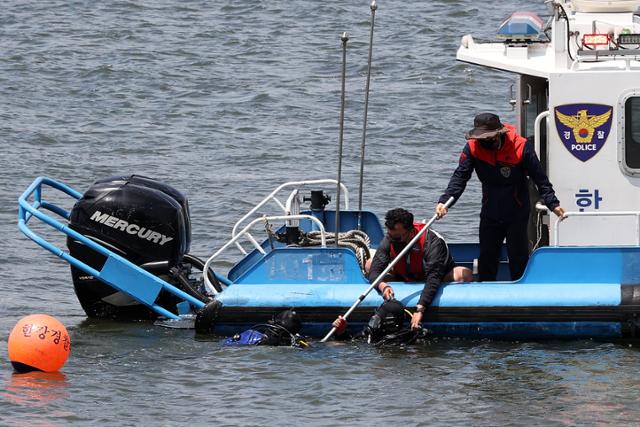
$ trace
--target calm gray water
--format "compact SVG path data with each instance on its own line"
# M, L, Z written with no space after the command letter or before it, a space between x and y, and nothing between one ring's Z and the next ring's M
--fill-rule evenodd
M17 228L17 197L37 175L49 175L83 191L96 179L113 174L138 173L161 179L190 195L193 226L192 252L205 258L228 238L233 222L278 185L286 180L336 178L340 94L341 32L349 32L347 99L343 176L356 205L370 18L368 2L269 1L143 1L87 2L77 1L3 2L0 20L0 139L2 147L0 178L0 353L6 356L6 338L18 318L41 311L56 316L70 329L73 353L59 376L15 376L8 361L0 368L0 425L375 425L638 425L640 396L638 350L635 346L587 341L543 343L442 340L411 348L379 350L360 344L333 344L302 351L285 348L222 349L217 340L197 341L191 331L168 330L151 325L88 321L74 296L68 266L21 235ZM365 206L380 215L393 206L405 206L421 217L431 217L436 199L445 187L475 113L492 109L508 120L514 118L506 99L513 76L455 62L455 52L461 36L470 32L488 39L506 15L518 9L546 13L541 1L484 2L443 0L435 1L380 1L377 14L368 126ZM480 188L475 181L438 229L451 241L475 241ZM227 270L237 255L230 251L217 266ZM69 209L71 204L51 194Z

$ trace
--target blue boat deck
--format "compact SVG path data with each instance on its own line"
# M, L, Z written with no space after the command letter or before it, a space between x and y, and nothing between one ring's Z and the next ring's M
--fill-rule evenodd
M431 308L458 307L569 307L617 306L621 304L621 284L637 285L640 274L640 247L542 247L533 253L522 279L510 281L506 251L503 246L498 280L494 282L454 284L444 284L438 292ZM234 284L217 297L224 305L241 305L247 307L279 307L284 305L302 307L349 307L355 298L369 284L353 251L342 247L288 247L279 243L272 250L267 241L262 243L266 256L255 250L236 265L229 275ZM449 247L457 264L472 268L479 253L478 243L452 243ZM409 307L416 304L424 284L394 282L393 286L397 298ZM377 247L383 235L375 214L366 213L363 229L372 236L372 247ZM357 212L341 212L341 223L346 231L357 225ZM362 307L375 307L381 303L381 298L374 293L363 302ZM323 222L331 232L335 219L334 212L323 212ZM311 231L311 221L301 221L301 229Z
M228 272L228 279L235 284L248 283L269 283L280 279L287 283L301 283L318 281L322 283L368 283L351 249L331 247L324 248L316 247L289 247L282 243L265 240L261 244L262 249L267 252L266 256L254 249ZM452 255L458 265L474 269L474 261L478 258L479 248L477 243L456 243L448 245ZM370 237L372 249L376 250L385 234L375 213L363 211L360 219L361 229ZM359 211L340 211L340 227L342 233L358 228ZM335 211L320 211L318 212L303 212L315 216L321 220L327 232L333 233L335 228ZM498 276L498 281L506 281L510 280L506 247L502 247ZM304 232L317 231L317 227L311 220L300 220L300 227ZM336 266L336 271L328 271L326 266L329 259L334 259L331 263ZM324 264L323 273L319 270ZM283 226L278 232L285 230ZM303 269L302 264L308 266Z

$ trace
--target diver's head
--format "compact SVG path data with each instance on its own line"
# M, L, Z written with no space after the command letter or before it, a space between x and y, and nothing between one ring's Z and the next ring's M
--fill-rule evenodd
M368 342L376 342L383 338L386 335L396 333L402 329L404 324L404 307L402 303L396 299L392 299L385 302L379 307L376 310L365 329L365 334L368 338Z
M299 315L294 308L290 308L275 315L270 323L283 327L291 334L296 334L300 332L302 328L302 323L301 319Z

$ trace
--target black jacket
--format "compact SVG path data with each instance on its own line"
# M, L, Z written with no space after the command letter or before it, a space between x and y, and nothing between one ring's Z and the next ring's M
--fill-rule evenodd
M423 265L424 277L416 280L424 280L425 284L421 295L418 304L428 306L432 301L445 275L452 270L455 264L450 254L445 241L431 230L428 230L425 242L425 249L423 259ZM378 248L374 256L369 274L369 278L370 284L378 278L391 261L390 246L391 243L387 235L384 237ZM406 244L394 244L395 253L400 253Z

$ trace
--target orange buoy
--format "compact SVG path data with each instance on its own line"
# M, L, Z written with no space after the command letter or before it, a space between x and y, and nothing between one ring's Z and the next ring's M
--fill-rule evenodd
M65 326L54 317L44 314L34 314L22 318L14 327L8 339L8 351L9 359L17 372L28 372L38 370L46 372L53 372L59 370L65 363L71 351L71 342Z

